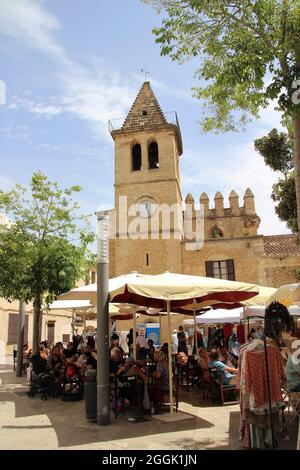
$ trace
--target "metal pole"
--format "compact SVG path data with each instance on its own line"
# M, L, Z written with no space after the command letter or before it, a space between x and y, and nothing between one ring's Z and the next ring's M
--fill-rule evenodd
M244 305L243 308L243 314L244 326L244 330L245 342L247 342L247 336L249 332L249 330L247 333L246 317L246 309Z
M18 338L17 357L17 361L16 376L18 377L22 377L23 365L23 351L24 343L25 321L25 304L23 301L19 301L19 333Z
M198 349L197 332L197 326L196 317L196 313L197 312L193 311L194 325L194 338L195 354L196 358L198 358Z
M159 314L159 324L160 340L160 344L162 343L161 339L162 335L162 316L160 311Z
M73 342L74 335L75 325L75 311L73 308L72 313L72 318L71 322L72 320L71 327L72 333L72 337L71 341Z
M268 359L267 348L266 337L264 334L264 349L266 368L267 384L268 398L268 402L270 418L271 437L272 441L272 450L276 450L276 445L274 431L274 426L272 412L271 396L270 385L269 368Z
M132 351L133 359L136 360L136 328L136 313L134 313L133 316L133 334Z
M99 425L104 426L110 424L110 393L109 370L109 279L108 271L109 265L109 217L107 211L96 212L97 218L97 421Z
M169 373L169 386L170 406L170 414L173 415L173 381L172 362L171 347L172 343L171 330L171 325L170 304L170 300L167 300L167 304L168 324L168 353Z

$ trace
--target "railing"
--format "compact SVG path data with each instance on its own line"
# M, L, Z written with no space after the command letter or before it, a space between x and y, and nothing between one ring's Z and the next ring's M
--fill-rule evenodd
M120 118L116 119L113 119L108 121L108 129L110 133L113 131L120 130L122 127L124 123L126 118Z
M119 118L117 119L113 119L108 121L108 129L110 133L114 131L121 130L122 126L123 126L126 119L127 118ZM169 112L163 113L167 123L176 125L180 132L180 129L177 114L175 111L173 111Z

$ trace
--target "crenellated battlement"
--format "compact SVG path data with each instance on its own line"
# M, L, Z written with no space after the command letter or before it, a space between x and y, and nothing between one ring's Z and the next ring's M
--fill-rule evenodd
M212 207L210 207L210 200L206 193L202 193L199 199L200 206L204 214L205 226L205 238L226 238L257 235L257 230L260 223L260 219L256 213L254 199L254 195L250 188L247 188L243 196L243 205L240 206L239 200L239 196L236 191L232 190L229 195L228 199L229 205L224 208L224 197L222 193L218 191L214 197L214 202ZM195 200L189 192L185 199L185 204L192 205L192 210L195 211Z

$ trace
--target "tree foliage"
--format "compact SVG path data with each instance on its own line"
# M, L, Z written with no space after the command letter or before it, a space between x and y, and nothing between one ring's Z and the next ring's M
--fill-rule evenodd
M57 183L49 181L46 176L39 172L32 175L30 192L20 185L16 185L11 191L7 192L0 191L0 208L4 208L13 221L11 227L0 226L0 295L10 301L15 300L21 300L27 302L33 301L36 309L36 318L40 315L42 302L47 303L51 302L62 292L74 287L77 280L85 275L86 257L89 253L88 248L89 243L93 241L94 236L87 227L78 227L78 223L84 219L87 223L87 218L76 217L76 212L79 207L72 199L74 193L80 191L80 186L75 186L65 189L60 189Z
M268 135L254 141L255 148L264 159L265 163L275 171L282 172L284 177L279 179L273 186L271 197L276 204L275 210L280 220L284 221L293 232L297 232L297 209L296 198L295 175L293 169L293 141L288 134L284 132L280 132L276 129L272 129Z
M298 231L300 232L300 33L300 0L143 0L155 5L163 16L162 25L153 30L162 55L168 55L173 60L181 63L192 58L197 58L199 65L195 72L195 76L199 81L199 85L193 89L194 96L203 102L204 115L202 121L204 131L233 131L245 126L252 117L258 118L260 109L265 108L273 101L281 113L283 121L289 123L294 141L295 195L297 206ZM290 169L291 163L289 143L283 134L276 133L269 139L261 139L256 148L264 154L265 162L277 171L286 171ZM273 187L273 199L279 202L280 195L284 196L283 181ZM291 187L292 175L286 182L289 196L293 194ZM288 155L282 164L275 154L276 148L279 155ZM282 214L279 203L276 210ZM291 201L293 208L295 201Z
M276 204L275 210L280 220L286 222L289 229L294 232L297 232L298 227L297 224L297 209L296 198L295 175L293 170L283 178L280 178L277 183L273 185L271 197Z
M255 146L255 150L259 152L263 157L266 165L270 166L274 171L278 171L283 172L289 171L293 166L293 145L292 141L289 137L285 132L280 132L276 129L272 129L268 135L261 138L255 140L254 144Z
M194 75L200 80L200 86L194 88L194 96L203 100L208 112L202 122L204 130L209 131L214 129L222 131L234 130L246 123L250 116L259 117L259 108L267 106L270 100L276 100L281 111L286 114L299 110L299 106L293 104L291 98L293 91L293 81L298 78L297 57L300 52L300 4L298 0L281 1L276 0L146 0L146 3L151 3L159 7L164 15L161 27L157 27L153 30L162 55L169 55L174 61L183 62L196 56L199 60L199 66Z

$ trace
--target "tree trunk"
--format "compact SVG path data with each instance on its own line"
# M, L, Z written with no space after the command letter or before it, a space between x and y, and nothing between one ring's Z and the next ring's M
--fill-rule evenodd
M298 243L300 243L299 235L300 233L300 112L297 112L294 119L295 137L295 150L294 155L295 177L296 193L297 207L297 211L298 233Z
M41 296L37 295L34 300L33 305L33 309L34 313L33 318L33 339L32 346L33 354L38 354L39 346L41 339L40 318L41 320Z
M16 376L18 377L22 377L23 373L23 355L24 343L25 321L25 304L24 302L20 300L19 303L19 333L18 338L17 359L17 363Z

